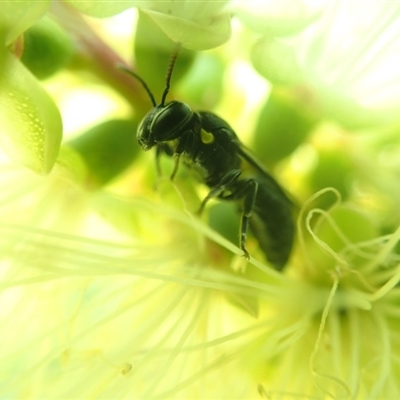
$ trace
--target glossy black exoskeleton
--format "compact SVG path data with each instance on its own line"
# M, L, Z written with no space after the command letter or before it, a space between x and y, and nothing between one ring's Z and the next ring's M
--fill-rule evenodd
M176 53L167 72L166 85L160 104L157 104L150 90L144 81L131 71L123 69L141 82L148 93L154 106L143 119L138 128L137 140L143 151L156 147L157 168L160 173L159 159L162 154L175 157L175 167L170 179L173 179L181 161L196 171L202 181L210 188L210 192L202 202L200 212L209 200L216 197L237 202L242 210L242 217L240 233L240 245L245 257L250 258L245 246L249 226L268 260L278 269L282 269L288 260L293 245L295 228L293 218L293 204L279 185L242 144L231 127L222 119L210 112L202 111L194 112L189 105L177 101L165 102L168 93L173 66L176 58Z

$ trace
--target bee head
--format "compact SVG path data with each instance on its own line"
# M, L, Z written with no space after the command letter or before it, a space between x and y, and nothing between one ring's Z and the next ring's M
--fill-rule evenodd
M172 101L164 105L163 104L157 105L151 109L143 119L140 124L137 131L137 141L143 150L148 150L159 143L177 139L183 135L191 126L195 114L188 104L176 101Z
M180 138L193 124L193 119L196 118L194 113L190 106L184 103L176 101L166 102L166 98L169 91L171 78L175 62L177 58L179 47L177 48L170 61L166 76L166 85L162 95L160 105L156 102L154 96L145 81L138 75L132 71L123 67L119 68L139 81L147 92L152 103L153 107L145 116L138 127L136 136L138 143L143 150L148 150L158 144Z

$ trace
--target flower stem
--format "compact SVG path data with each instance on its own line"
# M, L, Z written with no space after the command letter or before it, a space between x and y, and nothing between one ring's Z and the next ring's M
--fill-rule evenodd
M77 11L68 4L62 1L54 1L51 6L51 12L53 16L64 30L69 34L75 43L78 54L85 61L85 65L105 82L111 86L130 103L133 108L140 113L145 113L148 109L148 100L147 95L139 83L117 67L120 65L129 69L134 69L104 42Z

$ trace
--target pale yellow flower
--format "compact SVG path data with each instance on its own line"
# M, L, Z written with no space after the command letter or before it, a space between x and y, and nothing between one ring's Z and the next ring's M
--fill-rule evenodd
M21 120L22 113L9 98L6 103L14 118L0 105L0 116L3 120L0 168L0 325L1 348L0 397L38 399L339 399L397 399L400 395L398 314L400 269L398 243L400 237L397 181L400 168L395 156L399 148L396 120L399 74L390 66L397 43L396 5L381 6L379 2L368 2L370 35L349 35L355 31L368 32L368 25L357 18L357 3L329 2L327 8L303 1L285 15L285 8L267 7L256 14L253 2L231 6L247 25L253 21L258 40L252 51L255 66L286 94L302 86L322 108L308 137L277 166L276 171L298 198L309 197L299 208L296 245L291 258L282 273L267 264L251 235L247 242L252 258L246 261L237 245L212 228L240 218L238 212L227 218L212 205L201 218L194 213L204 195L183 166L173 183L166 176L155 178L154 166L144 156L133 161L130 167L106 180L72 141L59 146L61 127L58 113L48 116L43 110L56 106L37 81L14 59L0 71L0 77L18 94L25 93L31 118ZM168 5L184 23L164 32L174 37L188 21L198 25L214 13L227 22L226 4L185 2L185 13L173 2L146 2L153 19L168 20ZM326 188L333 173L343 173L348 179L343 190ZM112 4L104 8L97 2L87 2L85 11L115 14ZM342 19L357 22L343 25L348 42L335 35ZM359 126L361 115L366 136L358 137L348 127ZM192 46L214 46L207 33ZM18 70L28 86L7 78ZM174 163L163 160L163 170L171 170ZM310 196L318 180L324 188ZM253 36L242 26L236 35ZM289 58L274 59L283 48ZM228 56L225 48L224 57L236 62L237 53ZM287 30L278 25L287 15ZM36 129L30 129L29 121L37 121ZM19 65L12 71L5 69L13 63ZM8 48L0 56L8 57ZM207 212L214 217L207 222Z

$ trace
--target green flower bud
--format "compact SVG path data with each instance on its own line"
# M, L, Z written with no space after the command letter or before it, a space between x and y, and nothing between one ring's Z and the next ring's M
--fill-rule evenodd
M316 118L302 95L294 91L274 89L271 93L267 101L261 111L257 124L254 136L254 141L252 147L259 158L271 167L279 161L290 154L302 143L314 126L317 118Z
M25 32L24 39L24 50L21 60L25 65L37 78L42 79L47 78L66 65L71 59L73 50L71 42L67 35L54 21L49 18L43 18L32 27Z
M350 194L352 180L354 173L354 166L347 153L335 146L321 149L318 153L318 160L313 171L310 173L309 177L310 191L313 193L326 187L332 187L338 190L345 200Z
M82 157L85 161L90 172L92 182L95 186L100 185L104 185L125 169L133 160L139 149L134 139L136 130L136 123L126 120L109 120L98 125L90 129L78 137L70 141L69 145L75 149Z
M220 99L221 99L223 91L223 77L226 67L220 58L211 54L200 54L202 55L196 58L192 67L179 84L179 97L185 99L196 109L213 109Z

